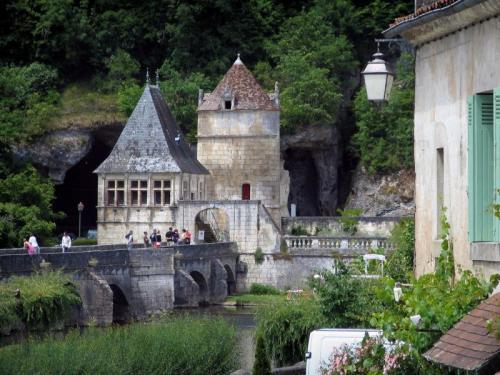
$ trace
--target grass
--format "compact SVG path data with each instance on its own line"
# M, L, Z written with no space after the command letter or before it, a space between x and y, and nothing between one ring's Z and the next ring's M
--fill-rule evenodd
M70 333L63 339L52 338L41 341L31 340L26 343L0 348L0 366L2 374L79 374L160 374L183 375L227 374L238 367L237 359L235 330L221 319L194 318L185 316L171 319L165 322L150 324L135 324L128 326L105 329L91 328L82 335L77 332Z
M78 238L74 240L73 239L72 244L73 246L92 245L97 245L97 239L83 238Z
M0 282L0 329L7 330L11 327L17 329L20 325L24 325L30 329L34 329L47 328L64 320L70 312L72 306L80 305L80 298L68 275L65 275L60 272L46 272L27 276L16 276L11 278L6 282ZM20 290L20 296L19 303L15 296L16 290Z
M108 94L97 92L93 89L89 83L81 82L67 86L62 94L57 114L53 117L49 127L54 130L61 130L71 128L75 126L79 128L94 128L98 127L102 124L123 123L126 121L126 117L119 109L116 94Z

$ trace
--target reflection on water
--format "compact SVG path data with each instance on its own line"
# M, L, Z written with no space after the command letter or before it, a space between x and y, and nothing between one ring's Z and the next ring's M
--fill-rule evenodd
M253 310L247 307L225 306L207 306L207 307L175 309L175 313L180 314L191 314L196 315L221 317L231 324L235 326L240 355L240 367L246 369L252 370L255 355L254 334L256 323Z

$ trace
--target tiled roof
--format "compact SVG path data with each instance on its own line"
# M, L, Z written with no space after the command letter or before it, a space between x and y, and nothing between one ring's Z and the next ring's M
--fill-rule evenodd
M470 312L460 321L436 342L433 347L424 354L425 358L433 362L450 367L471 371L478 371L478 373L493 373L499 370L500 341L495 338L494 332L490 333L487 328L488 320L494 320L500 313L500 293L498 293L484 301L476 308Z
M223 109L223 105L225 94L234 98L234 105L232 110L279 110L279 106L265 93L259 84L251 73L241 61L238 56L238 58L215 89L210 95L205 95L202 102L197 109L200 111L211 111Z
M391 28L403 22L408 21L431 11L445 7L462 0L438 0L422 6L416 9L414 13L404 16L396 18L394 22L390 26Z
M209 174L207 170L196 158L185 141L184 136L175 121L166 102L163 98L159 89L154 86L147 85L140 99L109 156L94 172L99 173L120 173L177 172L182 172L198 174Z

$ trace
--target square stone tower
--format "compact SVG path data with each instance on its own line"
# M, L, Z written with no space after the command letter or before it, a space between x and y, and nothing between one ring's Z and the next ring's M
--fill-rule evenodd
M198 105L198 133L197 158L210 172L211 183L207 185L207 197L217 200L261 200L276 222L280 223L280 137L279 122L280 118L279 95L277 84L274 93L270 94L265 93L259 84L238 56L236 60L212 93L204 93L200 90Z

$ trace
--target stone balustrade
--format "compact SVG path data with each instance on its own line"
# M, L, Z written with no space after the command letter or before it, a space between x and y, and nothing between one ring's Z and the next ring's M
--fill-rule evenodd
M328 237L306 236L285 236L284 239L286 242L288 249L293 250L317 249L337 251L340 250L353 250L360 253L366 253L373 249L382 248L386 250L393 250L394 246L388 237L368 237L364 238L356 237Z

